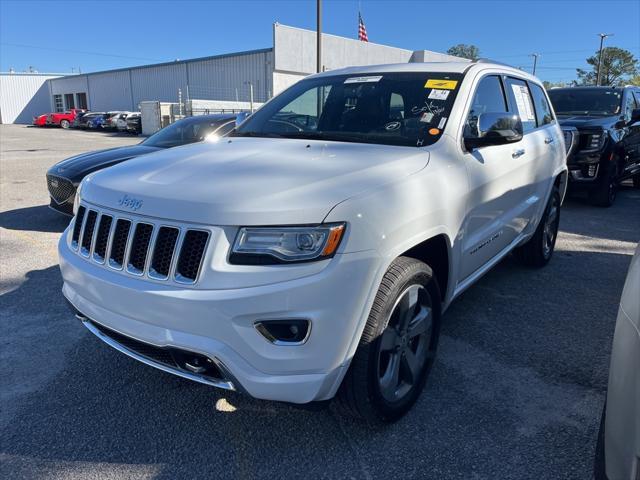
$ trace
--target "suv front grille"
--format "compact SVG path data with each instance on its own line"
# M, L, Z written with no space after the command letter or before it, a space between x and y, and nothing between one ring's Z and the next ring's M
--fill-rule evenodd
M128 274L163 281L172 281L182 284L194 284L198 279L211 233L204 229L157 224L145 218L136 218L132 216L121 216L114 212L104 212L97 208L80 205L72 227L71 248L92 261L114 270L120 270Z
M76 189L72 182L67 179L53 175L47 174L47 185L50 195L56 203L61 204L66 202L72 198L76 194Z

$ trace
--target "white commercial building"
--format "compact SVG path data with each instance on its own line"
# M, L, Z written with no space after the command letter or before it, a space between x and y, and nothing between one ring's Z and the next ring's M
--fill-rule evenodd
M151 101L177 103L192 100L213 100L240 107L253 100L257 104L262 103L305 76L316 72L316 32L287 26L276 23L273 27L273 44L270 48L135 67L61 77L49 81L50 103L49 108L55 112L73 108L87 108L94 111L127 110L138 110L140 102ZM348 66L393 63L459 60L459 58L426 50L413 51L331 35L323 33L322 63L324 71Z
M60 76L61 74L3 72L0 76L0 124L21 123L31 123L34 116L49 111L51 100L50 84L46 81Z

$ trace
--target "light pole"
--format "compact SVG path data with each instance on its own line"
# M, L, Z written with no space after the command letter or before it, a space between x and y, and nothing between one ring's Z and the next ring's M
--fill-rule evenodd
M600 38L600 43L599 54L597 72L596 86L600 86L601 74L602 57L603 53L603 45L604 39L610 36L612 36L615 34L607 34L601 33L599 34Z
M529 56L532 56L534 59L534 61L532 74L535 75L536 71L537 62L539 55L538 53L534 53Z
M322 25L321 24L321 17L322 9L321 0L317 0L317 25L316 32L317 54L317 64L316 69L319 74L322 70L322 41L321 34L322 36L321 29Z

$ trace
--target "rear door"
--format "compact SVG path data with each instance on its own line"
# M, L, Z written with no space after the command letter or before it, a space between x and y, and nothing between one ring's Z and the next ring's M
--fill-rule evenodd
M625 128L625 135L621 141L621 154L624 160L622 176L626 177L640 173L640 122L629 123ZM623 100L623 114L625 122L630 122L631 114L634 109L640 108L640 91L634 93L631 89L626 89L625 96Z
M536 128L532 99L521 92L518 97L524 114L525 135L521 141L505 145L489 146L463 152L463 157L468 173L470 187L467 214L462 245L463 253L460 278L465 279L509 246L523 230L528 223L531 215L532 178L535 178L535 159L539 153L528 132ZM477 118L481 113L500 112L520 113L513 107L509 106L515 102L508 101L505 87L512 88L506 79L498 75L486 75L478 81L467 115L466 124L464 128L465 135L474 135L477 131ZM533 123L529 119L533 115Z

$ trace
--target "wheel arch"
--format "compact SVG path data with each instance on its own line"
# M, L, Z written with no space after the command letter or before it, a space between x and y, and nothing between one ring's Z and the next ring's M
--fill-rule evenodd
M568 186L568 170L565 169L558 174L557 175L554 182L554 187L558 187L560 195L560 201L561 205L563 204L566 194Z
M420 242L402 253L398 256L405 256L419 260L427 264L432 269L437 281L440 292L441 300L444 302L447 297L451 266L450 257L450 244L446 234L438 234Z

